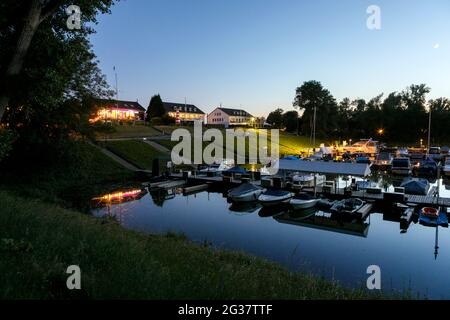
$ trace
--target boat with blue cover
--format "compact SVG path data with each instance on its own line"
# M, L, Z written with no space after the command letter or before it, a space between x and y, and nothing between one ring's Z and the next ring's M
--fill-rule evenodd
M430 189L430 184L428 180L419 178L405 178L402 183L401 187L405 188L405 192L406 194L417 195L427 195Z
M437 174L438 168L437 164L433 159L429 158L426 159L421 161L420 161L418 165L415 168L418 175L423 176L436 176Z
M441 211L438 209L430 207L426 207L422 209L421 210L419 214L419 221L422 225L429 226L439 226L448 227L448 218L446 213Z

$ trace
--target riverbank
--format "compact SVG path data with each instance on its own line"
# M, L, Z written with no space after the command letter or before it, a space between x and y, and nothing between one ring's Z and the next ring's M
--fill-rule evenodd
M150 236L124 229L113 220L96 218L52 204L12 195L0 190L0 202L2 206L0 217L0 299L75 299L79 298L100 299L360 299L375 298L365 291L346 289L336 284L308 275L289 272L277 265L256 257L204 247L190 242L182 237L173 235L161 236ZM70 265L79 265L82 273L82 291L70 291L66 289L66 268Z
M248 255L209 248L190 242L181 236L174 235L160 236L150 236L127 230L111 219L101 219L85 214L90 198L96 193L114 190L114 186L134 182L135 174L125 169L87 143L80 143L73 146L77 157L70 163L56 163L46 169L36 170L31 166L23 176L11 171L2 173L2 183L0 187L0 264L0 298L7 299L216 299L363 299L376 297L363 290L351 290L310 275L290 273L279 265ZM82 272L82 291L68 291L66 287L66 270L69 265L79 265Z

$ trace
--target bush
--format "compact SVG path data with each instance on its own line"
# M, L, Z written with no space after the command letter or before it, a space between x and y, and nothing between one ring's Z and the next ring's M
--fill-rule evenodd
M151 122L152 126L162 125L163 121L162 123L162 118L160 117L155 117L151 119Z
M166 114L162 117L162 121L164 125L170 125L175 124L175 118L171 117L167 114Z
M16 135L13 131L8 129L0 128L0 162L9 155L9 153L12 149L13 142L16 140Z

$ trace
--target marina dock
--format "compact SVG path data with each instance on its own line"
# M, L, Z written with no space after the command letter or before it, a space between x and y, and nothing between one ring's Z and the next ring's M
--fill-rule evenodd
M334 188L331 192L322 186L317 186L315 191L313 187L306 187L302 189L303 192L312 193L325 197L342 198L346 197L351 198L359 198L366 201L379 202L385 201L385 196L386 192L376 193L370 193L365 190L352 190L350 194L345 188ZM403 203L407 203L415 205L426 206L438 206L446 208L450 208L450 198L436 196L436 187L433 187L427 195L414 195L404 194ZM193 184L203 184L208 183L214 185L221 185L236 186L244 182L240 179L235 178L224 183L222 176L217 176L209 177L201 175L196 176L194 175L187 177L187 179L183 179L183 174L178 173L170 175L172 179L182 179ZM257 186L261 186L261 180L250 181Z

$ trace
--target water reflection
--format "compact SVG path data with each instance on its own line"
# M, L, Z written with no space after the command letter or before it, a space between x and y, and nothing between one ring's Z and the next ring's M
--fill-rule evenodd
M176 188L167 188L169 189L161 188L157 188L150 190L150 194L153 200L154 204L162 208L165 202L166 201L175 198L175 197L177 193L181 191Z
M355 236L363 237L367 237L369 229L370 223L354 220L350 221L336 217L330 213L312 210L304 212L290 213L278 216L274 218L277 222L282 223L323 230Z
M112 193L106 194L93 198L91 202L92 207L99 208L113 205L138 200L145 196L147 193L147 189L131 189L133 190L117 191Z
M229 208L230 211L238 215L246 214L250 214L254 213L262 207L259 202L252 202L248 203L233 203Z
M152 190L148 193L144 190L136 189L135 197L120 197L122 201L117 201L112 197L101 196L97 201L108 198L107 205L96 205L93 211L94 215L101 216L109 215L115 217L127 228L149 233L163 234L170 231L183 233L191 240L201 242L207 241L218 247L248 252L280 263L294 271L302 270L338 280L345 285L358 286L367 279L366 271L368 265L377 264L383 269L383 286L386 290L410 288L435 298L450 297L450 277L445 276L450 268L450 232L445 228L420 225L417 207L413 212L407 210L408 206L388 206L378 205L374 207L371 215L363 221L352 219L342 219L323 210L294 211L287 206L263 208L257 203L238 205L227 203L226 191L212 192L203 191L192 195L184 196L181 189L170 189ZM371 177L371 181L385 183L390 190L396 182L395 178L387 180L384 175ZM448 181L440 181L441 196L450 197ZM341 183L352 183L350 179ZM423 270L433 270L433 272L423 272Z

